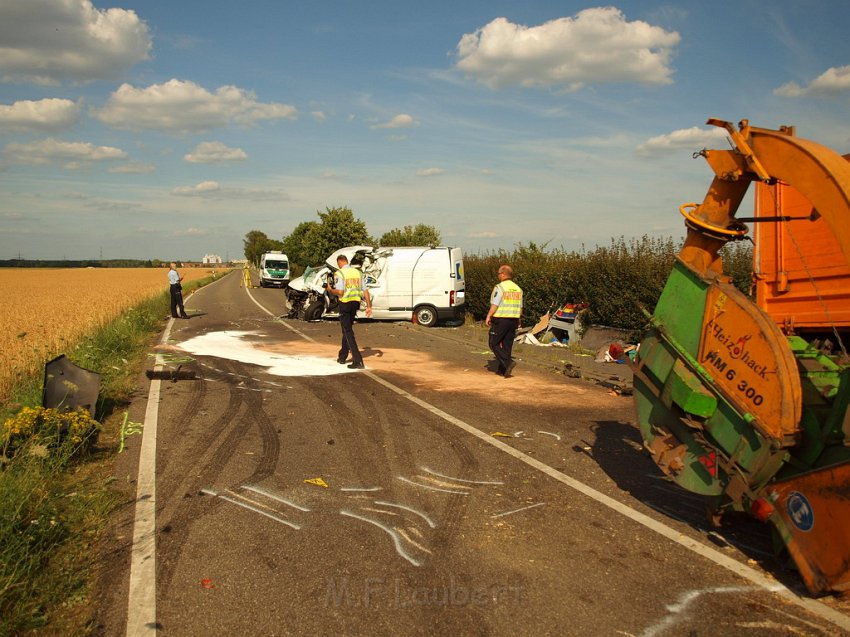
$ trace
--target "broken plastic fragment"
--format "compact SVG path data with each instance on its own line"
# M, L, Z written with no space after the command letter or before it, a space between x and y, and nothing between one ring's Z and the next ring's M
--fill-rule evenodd
M200 584L202 588L207 589L213 589L216 587L215 586L212 579L206 578L200 580Z
M304 482L307 483L312 484L326 488L330 486L320 477L310 479L305 479Z
M510 434L505 433L496 431L498 432L495 432L491 433L491 436L498 437L506 437L511 438L515 437Z

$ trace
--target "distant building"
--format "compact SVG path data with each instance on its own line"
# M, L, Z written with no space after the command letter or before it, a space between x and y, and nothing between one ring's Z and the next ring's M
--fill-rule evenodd
M222 259L219 255L209 254L203 257L202 263L207 264L222 264Z

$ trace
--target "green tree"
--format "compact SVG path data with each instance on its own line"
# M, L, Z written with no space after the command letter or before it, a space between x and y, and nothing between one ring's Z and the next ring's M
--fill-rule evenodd
M262 254L274 250L281 250L283 246L281 242L269 238L264 232L257 230L253 230L248 232L243 240L245 258L255 266L259 266L259 262Z
M420 223L415 226L406 225L402 228L395 228L383 234L379 240L379 245L384 246L436 246L441 244L441 234L436 227Z
M319 224L315 221L306 221L298 224L293 231L282 239L283 250L287 255L291 263L295 263L304 266L309 265L310 263L305 242L311 229Z
M354 217L352 210L347 207L326 208L326 212L317 212L321 220L313 226L306 230L303 242L304 250L304 257L310 266L323 263L328 256L340 248L353 245L372 244L373 240L368 233L365 222Z

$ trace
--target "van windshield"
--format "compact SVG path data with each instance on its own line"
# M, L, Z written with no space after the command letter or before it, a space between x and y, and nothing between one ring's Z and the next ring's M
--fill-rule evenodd
M288 262L279 260L266 260L265 265L266 269L288 269Z

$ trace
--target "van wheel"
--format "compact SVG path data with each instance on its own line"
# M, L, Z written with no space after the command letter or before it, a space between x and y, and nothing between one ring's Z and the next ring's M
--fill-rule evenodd
M265 288L266 286L264 280L260 279L260 286L261 288Z
M304 317L304 321L316 321L320 320L324 311L324 301L320 299L313 302L305 308Z
M437 316L435 308L428 306L421 306L416 308L414 312L415 318L417 323L426 327L433 327L437 321Z

